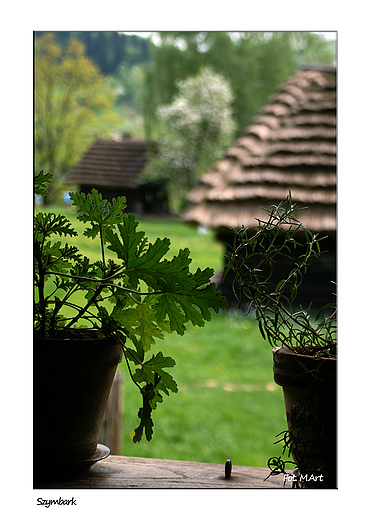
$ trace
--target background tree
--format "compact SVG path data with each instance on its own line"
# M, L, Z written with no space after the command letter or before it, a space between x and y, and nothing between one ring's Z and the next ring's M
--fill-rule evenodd
M158 155L148 163L145 173L146 179L159 180L165 181L168 193L170 209L175 212L181 210L187 193L196 183L199 178L220 156L222 152L231 142L235 126L230 105L233 99L233 94L227 81L220 75L216 74L208 68L203 68L198 75L177 83L178 93L170 104L158 107L158 115L160 123L160 146Z
M57 44L54 34L49 33L36 40L35 49L35 171L45 170L53 173L54 181L50 191L50 198L55 199L62 186L64 177L68 170L80 157L85 150L96 138L106 136L118 122L113 110L114 100L113 90L106 85L106 80L97 67L85 54L84 44L72 38L65 49Z

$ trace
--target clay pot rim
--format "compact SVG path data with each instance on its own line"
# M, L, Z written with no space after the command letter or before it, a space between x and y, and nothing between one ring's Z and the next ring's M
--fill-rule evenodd
M306 360L310 359L314 361L331 361L335 362L337 361L337 357L322 357L324 356L316 357L312 355L294 352L288 348L284 346L280 346L282 347L274 347L272 350L273 356L277 355L275 354L282 355L289 355L297 357L306 359Z
M117 364L121 362L123 355L123 348L116 338L110 337L105 337L101 338L95 337L80 339L76 333L75 337L61 339L57 338L34 338L33 352L35 362L48 365L53 358L55 363L67 365L74 364L77 366L85 366Z

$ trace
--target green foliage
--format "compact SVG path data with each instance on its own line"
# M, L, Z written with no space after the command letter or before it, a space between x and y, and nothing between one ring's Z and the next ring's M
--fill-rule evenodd
M165 332L183 334L188 323L202 327L211 317L210 309L217 312L227 304L225 298L215 291L215 284L210 283L213 269L197 269L195 273L189 272L190 254L188 249L181 250L171 260L164 258L170 247L170 240L157 238L153 244L149 242L143 231L137 231L138 224L133 215L124 213L125 197L119 197L108 203L94 188L89 195L70 193L73 205L77 210L77 219L85 224L84 235L90 239L100 239L101 260L92 262L85 256L81 255L75 246L53 240L54 236L66 236L73 237L77 235L68 219L62 215L37 212L34 219L35 303L35 317L34 328L36 337L61 337L71 328L85 326L97 331L100 336L111 336L121 343L129 372L142 397L143 402L138 414L140 421L133 441L139 441L144 431L148 440L152 437L153 423L151 414L164 395L177 391L177 385L166 369L174 366L175 361L159 352L149 359L145 358L157 339L162 339ZM46 182L52 180L41 172L34 181L38 190L44 190ZM108 250L116 254L116 260L106 258ZM75 297L83 293L85 300L82 305ZM71 311L73 315L63 313L64 309ZM131 345L126 345L125 337L129 338Z
M90 223L91 227L86 229L83 234L93 239L105 229L111 229L114 225L119 224L122 220L122 212L126 207L126 201L125 197L120 197L116 200L114 197L112 200L112 204L103 199L96 189L93 188L91 193L86 196L84 193L70 193L70 197L73 203L73 205L79 208L77 216L77 219L84 223Z
M300 285L308 267L310 258L321 256L320 238L305 228L295 215L299 208L292 202L290 191L288 197L277 205L273 205L267 209L268 217L266 221L258 219L258 226L252 236L245 227L235 232L235 240L231 251L227 255L227 262L224 272L225 277L231 269L235 273L234 292L240 303L247 300L255 309L260 331L264 339L268 340L271 346L284 346L295 352L318 356L334 356L336 351L336 306L326 305L313 320L309 309L294 309L295 300ZM270 282L275 265L284 257L288 258L293 266L283 279L273 288ZM302 248L302 253L297 258L294 254L294 250Z

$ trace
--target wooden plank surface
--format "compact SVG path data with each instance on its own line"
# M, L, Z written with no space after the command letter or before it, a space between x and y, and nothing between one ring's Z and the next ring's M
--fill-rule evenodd
M131 457L111 456L95 464L88 470L69 479L51 482L40 482L34 485L34 489L94 489L99 488L103 489L144 488L162 489L179 488L262 488L272 488L291 489L290 483L283 485L283 475L272 476L264 482L269 473L269 469L243 466L233 466L230 479L225 478L225 464L217 464Z

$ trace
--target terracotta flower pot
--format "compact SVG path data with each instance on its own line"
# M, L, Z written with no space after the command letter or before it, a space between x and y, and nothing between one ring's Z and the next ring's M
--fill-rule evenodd
M337 459L336 432L337 421L336 416L336 371L337 363L335 359L325 358L316 358L292 353L288 348L274 348L273 352L274 368L274 381L283 388L283 390L292 455L299 468L301 475L301 480L305 487L319 487L332 488L336 487L336 463Z
M109 449L98 444L100 430L110 390L118 364L122 358L122 347L113 339L80 339L34 339L34 361L33 380L34 402L34 467L36 474L41 472L71 470L87 466L109 454Z

